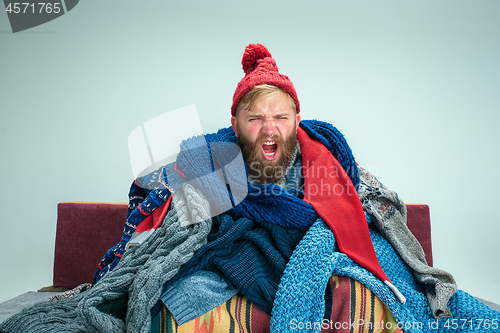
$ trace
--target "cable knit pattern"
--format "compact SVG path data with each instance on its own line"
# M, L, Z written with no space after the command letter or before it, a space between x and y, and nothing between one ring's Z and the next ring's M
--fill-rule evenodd
M177 273L181 265L189 261L197 249L206 243L206 238L211 228L211 223L209 207L206 199L190 185L186 184L181 191L175 192L178 197L177 206L170 210L160 228L155 231L148 240L139 247L132 247L126 252L118 265L89 290L65 300L40 303L15 315L0 325L0 332L24 333L57 332L139 332L144 333L149 332L151 318L150 311L160 296L164 283ZM203 220L203 222L181 227L179 220L184 215L192 215L188 218Z

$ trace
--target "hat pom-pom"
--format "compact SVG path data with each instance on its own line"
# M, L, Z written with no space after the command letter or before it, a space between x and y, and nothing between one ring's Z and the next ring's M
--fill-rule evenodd
M264 45L258 44L249 44L245 49L242 60L242 64L243 70L246 75L252 72L256 68L257 64L257 60L266 58L267 57L272 57L270 53Z

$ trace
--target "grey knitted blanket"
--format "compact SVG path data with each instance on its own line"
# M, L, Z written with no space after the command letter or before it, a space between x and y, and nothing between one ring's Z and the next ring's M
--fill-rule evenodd
M149 333L151 320L150 311L160 297L164 283L177 273L181 265L187 262L198 248L206 243L206 238L211 229L210 206L202 194L186 183L181 190L175 192L175 207L169 210L162 224L141 246L129 248L115 269L106 274L94 287L82 293L64 300L40 303L13 316L0 325L0 332L4 333L81 332L105 332L109 333L128 332ZM187 220L201 222L188 225L179 222Z

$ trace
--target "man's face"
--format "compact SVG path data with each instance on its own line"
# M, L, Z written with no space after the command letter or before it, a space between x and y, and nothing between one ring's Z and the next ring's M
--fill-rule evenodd
M235 117L232 117L231 122L244 158L249 168L249 174L251 178L259 183L276 183L282 176L290 161L297 142L297 129L301 116L294 111L289 96L281 92L277 92L258 98L255 102L252 110L244 109L239 110Z

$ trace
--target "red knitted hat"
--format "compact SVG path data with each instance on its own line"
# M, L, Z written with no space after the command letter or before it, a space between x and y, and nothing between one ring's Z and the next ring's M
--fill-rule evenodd
M231 115L235 116L237 106L240 101L249 90L258 85L265 84L273 85L279 87L288 93L294 101L296 106L296 112L300 113L300 105L294 86L287 76L279 73L278 68L275 61L266 47L260 44L249 44L245 49L242 60L242 66L246 76L239 82L233 97L233 103L231 109Z

